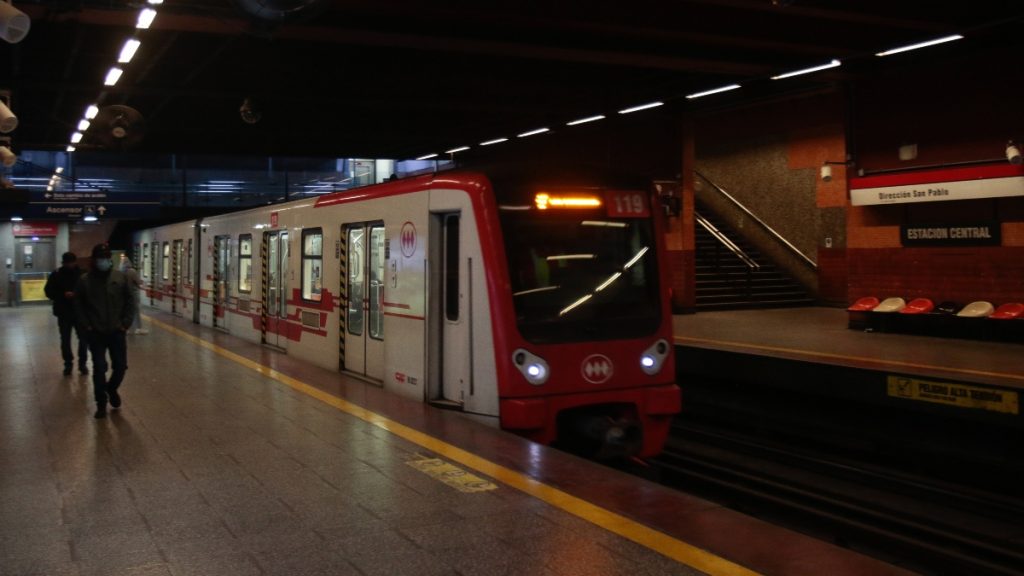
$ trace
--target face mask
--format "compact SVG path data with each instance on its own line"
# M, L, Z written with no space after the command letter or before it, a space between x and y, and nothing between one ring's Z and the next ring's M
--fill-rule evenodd
M95 264L98 271L105 272L110 271L112 266L112 260L107 258L96 259Z

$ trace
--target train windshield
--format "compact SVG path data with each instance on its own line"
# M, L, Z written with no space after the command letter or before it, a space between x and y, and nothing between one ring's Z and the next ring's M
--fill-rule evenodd
M611 192L600 194L565 196L546 194L529 204L501 206L501 217L518 329L528 341L540 343L630 338L652 334L660 325L660 300L655 239L646 195L638 192Z

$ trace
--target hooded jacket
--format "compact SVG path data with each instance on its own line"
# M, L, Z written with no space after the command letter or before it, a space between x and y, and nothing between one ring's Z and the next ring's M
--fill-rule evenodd
M74 300L66 297L65 292L73 292L82 273L78 266L72 267L63 266L51 272L44 287L44 291L47 297L53 301L53 315L62 318L75 319Z

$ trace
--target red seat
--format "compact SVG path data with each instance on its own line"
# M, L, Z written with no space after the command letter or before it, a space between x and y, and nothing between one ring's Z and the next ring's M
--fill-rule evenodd
M907 304L903 309L899 310L899 313L904 314L925 314L930 312L933 310L934 306L933 302L927 298L916 298Z
M989 317L995 319L1015 319L1024 317L1024 304L1020 303L1006 303L999 306Z
M848 309L850 311L869 311L874 309L880 303L877 297L862 297L852 304Z

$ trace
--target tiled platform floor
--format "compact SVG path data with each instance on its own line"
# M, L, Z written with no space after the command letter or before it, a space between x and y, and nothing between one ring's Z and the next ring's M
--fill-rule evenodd
M462 493L406 464L410 461L435 456L414 443L219 355L178 334L151 326L150 335L129 338L129 371L122 390L124 406L104 420L94 420L89 376L62 376L55 323L45 307L0 308L0 575L210 576L257 575L688 575L700 572L586 521L562 508L496 481L496 490ZM583 497L605 494L609 506L662 520L660 529L706 539L701 548L734 548L737 560L770 573L899 573L895 569L809 539L793 535L726 510L472 422L455 414L383 397L378 390L320 370L322 385L380 411L404 415L448 440L492 450L484 456ZM288 364L288 358L178 320L177 325L261 362ZM739 568L725 561L719 573L740 573Z

